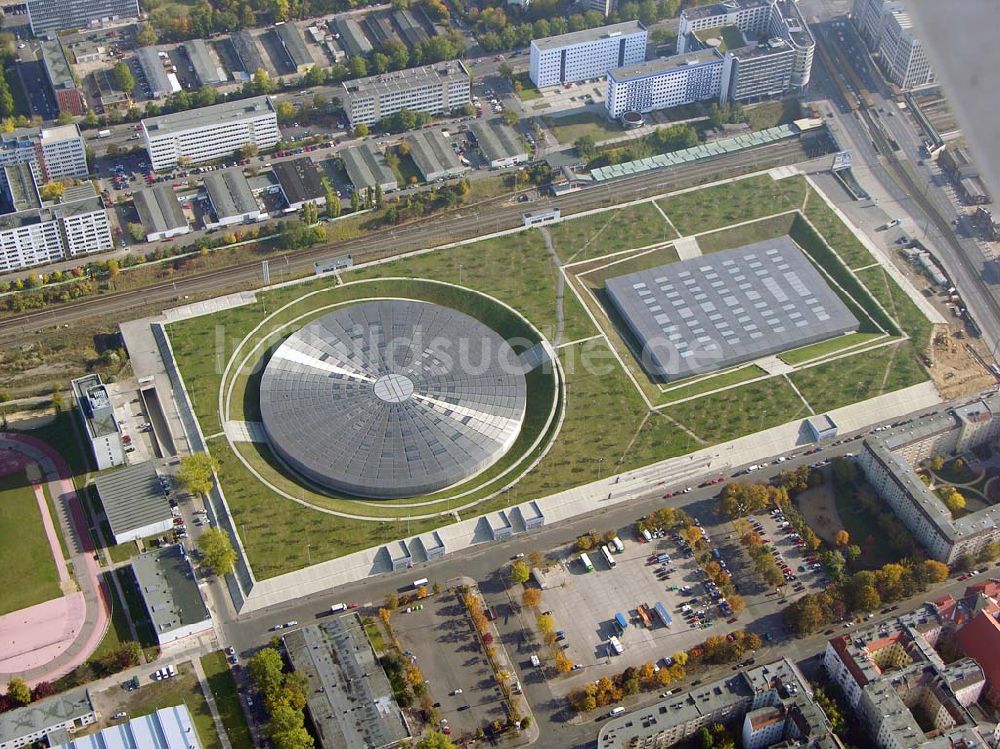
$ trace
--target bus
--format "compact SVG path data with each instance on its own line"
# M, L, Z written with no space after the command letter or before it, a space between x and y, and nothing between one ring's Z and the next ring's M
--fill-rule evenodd
M412 584L413 589L417 589L421 587L427 586L428 582L429 582L427 578L420 578L422 579L415 580Z
M616 562L613 556L606 545L601 546L601 552L603 557L610 568L616 568Z
M582 552L580 555L580 560L586 571L590 572L594 570L594 568L587 554Z

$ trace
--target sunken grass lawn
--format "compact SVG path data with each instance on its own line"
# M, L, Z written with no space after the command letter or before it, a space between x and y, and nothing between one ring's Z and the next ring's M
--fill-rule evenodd
M250 749L253 745L246 719L240 703L237 687L225 655L222 651L216 651L201 657L201 665L229 740L234 749Z
M796 98L792 97L779 101L771 101L748 107L744 109L750 129L755 131L790 123L801 116L800 106Z
M783 236L788 234L794 220L794 214L784 214L777 216L763 218L735 228L718 230L698 236L696 240L703 255L727 250L753 243Z
M878 266L855 272L858 277L875 298L893 317L921 350L929 346L933 325L912 300L886 272L882 267Z
M547 116L542 118L545 124L561 144L570 145L583 136L591 136L598 142L621 136L624 132L620 125L608 121L604 116L587 112L563 116Z
M31 484L23 472L0 478L0 563L9 581L0 589L0 615L12 612L62 596L57 569L44 529L40 510Z
M681 235L688 236L783 212L801 208L807 191L807 184L803 178L791 177L776 181L766 174L682 193L657 201Z
M581 261L621 251L653 245L674 239L678 236L653 203L647 202L631 206L591 214L577 218L570 217L548 228L554 248L563 262Z
M862 345L881 338L881 334L854 332L832 338L779 354L780 359L789 364L795 366L811 361L821 359Z
M523 101L529 101L541 98L542 94L540 92L531 80L528 72L523 72L514 76L514 81L521 83L521 89L517 93L518 97Z
M695 380L687 384L681 384L673 383L675 387L663 393L657 400L661 403L670 403L700 395L719 389L745 383L755 379L765 377L767 373L756 364L748 364Z
M805 215L817 230L836 251L844 263L851 269L856 269L871 265L875 261L871 254L857 237L837 216L822 197L809 190L805 211Z
M902 341L851 356L847 356L800 370L789 376L817 413L827 411L927 381L927 376L917 359L911 341Z

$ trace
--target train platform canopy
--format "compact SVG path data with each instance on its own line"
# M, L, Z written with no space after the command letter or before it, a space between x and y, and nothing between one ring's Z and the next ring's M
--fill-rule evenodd
M781 125L774 127L719 140L689 148L632 161L597 168L591 171L591 176L597 182L623 177L631 176L655 169L691 163L706 158L723 155L771 143L798 135L800 131L793 125Z

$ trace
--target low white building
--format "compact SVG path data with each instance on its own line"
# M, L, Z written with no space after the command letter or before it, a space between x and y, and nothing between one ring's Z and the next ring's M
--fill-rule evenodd
M44 740L51 746L68 741L73 733L96 722L97 718L87 688L79 687L0 714L0 749L18 749L31 746Z
M112 725L96 733L90 734L53 747L53 749L141 749L201 749L201 743L188 708L184 703L179 705L160 709L153 713Z
M177 544L157 549L132 558L131 565L160 645L211 630L213 626L211 616L202 596L194 569L182 544Z
M94 481L94 486L111 528L115 544L120 544L166 533L173 528L173 517L169 503L152 462L148 461L100 474Z
M211 172L204 177L204 185L214 216L214 221L205 221L206 228L222 227L236 224L257 222L266 217L251 189L248 181L241 169L229 169L227 170Z
M533 83L539 88L582 81L588 79L603 77L614 69L639 63L645 59L647 30L638 20L533 40L530 47L529 75Z
M103 470L125 464L125 455L123 447L121 428L114 413L110 396L99 374L93 373L71 381L71 388L79 415L83 423L90 448L97 470Z
M476 121L470 127L470 131L475 138L480 152L491 168L505 168L530 161L531 157L530 151L524 141L515 130L498 119Z

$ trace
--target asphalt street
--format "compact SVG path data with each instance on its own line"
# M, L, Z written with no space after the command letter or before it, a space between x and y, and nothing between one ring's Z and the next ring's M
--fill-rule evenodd
M863 163L888 197L879 201L878 206L894 217L911 216L913 223L907 228L919 237L938 257L977 323L990 350L996 357L1000 324L1000 273L994 260L985 256L942 189L939 178L923 160L920 150L923 138L910 118L899 110L894 100L887 97L884 84L873 70L861 42L848 22L839 27L815 26L816 34L833 47L842 60L857 61L855 67L871 92L876 107L852 113L834 110L837 127L848 136L855 163ZM817 56L814 61L814 77L821 81L838 72L822 70L821 58ZM831 90L826 92L832 100L837 100ZM842 42L835 30L845 37Z
M412 590L412 580L423 577L446 586L456 584L460 577L476 578L487 602L501 612L507 611L507 589L498 573L513 556L536 550L544 552L571 544L576 537L592 528L626 527L651 510L668 505L680 507L709 526L722 521L714 512L719 486L700 488L664 500L662 486L650 486L648 494L628 504L614 506L602 512L582 516L553 527L543 527L495 544L486 544L412 569L363 580L283 606L217 622L224 644L231 644L244 655L271 640L274 625L294 621L304 626L321 619L335 602L357 603L373 614L389 593ZM539 747L580 747L590 745L597 734L593 715L579 720L566 712L562 689L553 689L548 681L538 678L537 671L520 672L522 686L542 729ZM788 638L780 632L780 608L776 599L774 605L745 614L741 623L757 633L773 632L778 638L757 652L758 663L785 655L796 659L805 658L820 650L826 638L821 633L807 638ZM753 481L768 481L781 471L858 451L862 442L852 439L869 431L840 435L837 442L807 456L800 447L793 453L799 456L754 472ZM518 658L521 627L514 616L508 624L500 627L501 636L518 669L524 656ZM941 592L961 591L967 583L950 582L899 606L905 610ZM626 704L630 709L656 700L651 693ZM903 416L895 414L894 419L915 418L930 412L926 410ZM214 596L226 595L219 585L211 586ZM697 675L704 682L716 677L711 673ZM214 611L228 610L227 606L217 603ZM742 467L734 467L732 476L738 475ZM729 670L729 666L718 669L719 675Z

